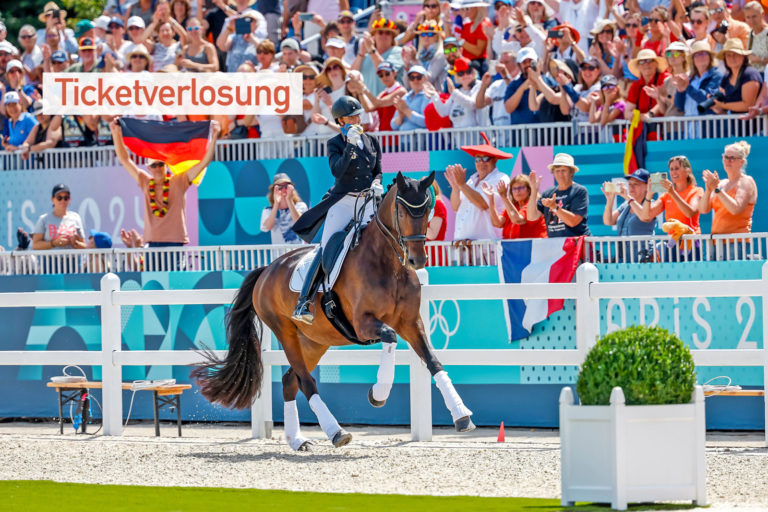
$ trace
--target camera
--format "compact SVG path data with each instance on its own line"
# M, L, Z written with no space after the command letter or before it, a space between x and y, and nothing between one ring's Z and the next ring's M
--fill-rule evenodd
M312 21L314 17L314 13L300 13L298 16L299 21L306 22Z
M537 71L537 65L536 61L532 61L530 65L530 69L534 71L534 72Z
M713 30L712 33L720 33L724 35L726 35L729 28L729 23L725 20L723 20L718 27Z
M551 39L558 39L563 37L563 31L561 30L550 30L548 31L548 35L547 37Z
M722 101L725 99L725 95L722 91L717 91L709 98L702 102L697 105L697 107L699 114L703 114L714 106L715 101Z
M250 34L251 30L251 19L247 17L243 18L239 18L235 20L235 33L238 35Z

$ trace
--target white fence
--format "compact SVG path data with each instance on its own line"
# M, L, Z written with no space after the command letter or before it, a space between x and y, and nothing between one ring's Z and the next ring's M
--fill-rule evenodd
M577 345L576 349L560 350L537 349L533 350L437 350L436 356L445 366L458 365L510 366L529 365L579 365L599 335L599 299L620 298L709 297L756 296L762 297L763 325L762 329L763 349L692 350L696 366L763 366L764 383L768 383L768 269L767 262L762 269L762 279L676 282L674 288L665 282L638 282L629 287L624 283L599 283L597 268L590 264L582 264L577 271L575 283L543 284L425 285L422 289L421 314L425 325L429 325L429 301L456 300L485 300L575 298ZM80 292L39 292L0 293L0 307L28 307L101 306L101 351L2 351L1 365L61 365L72 364L100 366L102 370L104 435L122 435L122 366L139 365L187 365L200 362L201 358L195 351L121 351L121 305L226 304L231 302L235 290L191 290L121 291L118 277L112 273L102 277L100 291ZM430 440L432 426L431 379L424 364L410 351L398 351L397 364L407 364L410 368L411 430L413 440ZM272 421L271 366L288 364L283 351L271 350L271 335L266 332L262 342L264 373L263 392L252 406L252 432L255 438L270 435ZM330 350L319 364L334 365L378 365L378 350ZM766 396L765 418L768 427L768 396ZM426 271L419 271L423 283L426 279Z
M376 132L384 153L457 149L462 145L483 144L480 133L485 132L494 144L501 147L513 147L587 144L625 142L628 121L621 120L606 126L580 122L539 123L526 125L492 126L469 128L449 128L434 132L419 130L404 132ZM768 117L764 116L751 120L740 120L736 114L686 117L667 117L654 120L659 140L673 140L760 136L768 134ZM221 140L217 145L215 159L219 161L234 161L327 156L327 136L296 136L286 135L279 138L265 139ZM12 170L99 167L119 165L112 145L81 148L56 148L33 154L25 161L18 152L0 152L0 170Z
M0 275L101 273L143 271L198 271L251 270L270 263L279 256L297 248L295 244L271 245L197 246L162 248L130 248L71 250L22 251L0 252ZM592 263L624 262L631 263L741 260L765 260L768 256L768 232L735 235L697 235L684 237L684 243L691 243L692 251L681 250L678 244L668 245L669 237L662 235L630 237L586 237L583 260ZM468 243L440 242L427 242L427 254L431 266L480 266L497 264L496 240L479 240Z

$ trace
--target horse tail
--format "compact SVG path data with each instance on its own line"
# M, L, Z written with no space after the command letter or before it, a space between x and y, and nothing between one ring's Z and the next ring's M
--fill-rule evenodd
M260 267L246 276L238 292L226 317L226 328L229 351L223 360L219 360L213 352L207 348L200 352L207 361L197 366L191 374L199 386L203 396L213 403L217 402L225 406L240 409L250 408L253 400L260 393L263 371L261 356L261 328L257 329L253 324L257 316L252 303L252 295L256 282L266 267Z

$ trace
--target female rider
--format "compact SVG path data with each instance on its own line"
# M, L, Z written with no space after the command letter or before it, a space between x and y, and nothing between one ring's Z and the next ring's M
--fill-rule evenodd
M322 258L322 252L331 236L345 227L355 216L355 208L366 208L363 217L366 221L373 216L373 202L366 203L361 196L363 191L370 189L379 196L383 193L381 159L381 150L378 140L364 133L360 123L363 110L358 100L349 96L342 96L333 103L331 110L332 116L341 129L341 133L328 140L329 165L336 182L322 201L301 216L293 227L293 231L308 243L312 242L321 226L323 230L320 249L317 253L308 272L293 316L294 320L309 324L315 319L310 307L322 275L320 269Z

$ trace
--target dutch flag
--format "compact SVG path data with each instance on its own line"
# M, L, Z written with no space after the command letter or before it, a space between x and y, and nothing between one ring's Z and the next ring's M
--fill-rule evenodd
M505 241L501 242L501 256L499 266L500 280L504 283L570 283L578 267L583 245L583 237L571 237L569 238L536 239ZM553 313L563 308L564 299L532 299L528 300L514 299L508 301L505 310L511 342L528 337L535 324L546 319Z

